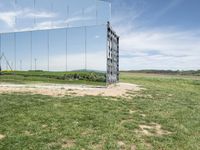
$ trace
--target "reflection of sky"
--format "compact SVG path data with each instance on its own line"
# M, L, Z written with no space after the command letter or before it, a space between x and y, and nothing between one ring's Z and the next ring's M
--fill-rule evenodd
M68 26L70 27L87 25L106 24L110 20L110 16L111 10L110 3L104 1L94 0L39 0L35 0L35 5L33 0L17 0L15 5L14 0L0 0L1 5L0 6L0 32L6 32L26 30L53 28L64 27Z
M16 33L16 61L17 69L20 69L20 60L22 64L24 70L29 70L31 66L31 43L32 45L32 65L34 70L35 60L36 58L37 62L37 69L43 70L47 70L48 62L48 46L49 50L50 70L55 71L61 71L66 70L66 64L69 70L74 70L85 69L85 62L87 62L87 69L92 70L98 70L105 71L106 67L106 25L99 26L95 26L86 27L80 27L68 28L66 32L66 28L58 29L48 30L32 31L32 43L31 40L31 32L20 32ZM5 33L1 35L1 49L11 64L15 64L15 46L14 33ZM49 30L49 42L48 39L48 32ZM67 34L67 40L65 39ZM87 55L84 55L86 51ZM67 59L66 57L67 52Z
M4 53L8 60L10 65L14 68L16 62L16 69L29 70L35 68L35 61L38 70L47 70L48 62L48 46L49 48L49 65L51 71L63 71L67 69L70 70L74 70L85 69L85 65L90 70L97 70L106 71L106 26L107 22L110 18L110 3L93 0L52 0L51 4L48 0L36 0L35 9L34 8L34 0L17 0L16 6L13 0L0 0L0 32L4 32L1 36L1 51ZM4 60L3 65L4 69L6 69L6 64ZM16 30L16 34L11 33L4 33L7 32L12 32ZM16 61L15 59L15 44L16 46ZM30 30L38 30L33 32L32 31L32 36ZM65 27L70 26L66 31ZM14 39L15 34L16 36L16 42ZM52 30L44 30L50 28ZM84 55L86 51L88 55ZM31 43L31 36L33 38ZM32 53L30 52L32 47ZM85 26L87 26L85 31Z

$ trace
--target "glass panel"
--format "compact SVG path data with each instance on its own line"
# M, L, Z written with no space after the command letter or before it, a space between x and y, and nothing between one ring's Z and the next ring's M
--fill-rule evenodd
M15 0L1 0L0 11L1 9L0 16L0 23L1 27L0 32L10 32L17 31L27 31L40 29L58 28L67 27L67 26L71 27L75 27L106 24L110 19L111 8L110 3L102 1L96 0L56 0ZM17 26L14 25L17 23Z
M4 56L2 63L2 70L15 70L16 68L15 66L16 62L15 64L16 59L15 54L16 54L15 47L15 43L14 36L16 36L12 33L8 33L6 34L2 34L1 37L1 49L2 53Z
M68 2L69 6L69 19L66 21L68 22L70 27L75 27L89 25L95 25L96 23L96 4L95 0L87 0L83 1L77 0L72 0Z
M110 22L111 16L111 4L107 2L103 1L98 1L97 6L97 24L104 24L108 22L109 20Z
M49 45L48 38L48 30L46 31L34 31L32 34L32 46L33 48L32 47L33 58L32 56L33 60L33 66L34 70L48 70L48 43Z
M84 27L80 27L78 28L69 28L68 31L68 35L67 33L68 38L67 45L67 57L68 71L81 70L82 70L86 69L85 58L86 58L85 49L85 29Z
M84 15L83 21L83 25L87 26L92 25L96 25L97 21L97 4L96 2L98 1L91 0L87 0L89 1L85 2L83 8L84 6L83 10L84 9L83 11Z
M52 26L56 28L59 27L67 27L67 19L69 16L69 6L68 1L64 0L55 0L57 1L52 1L52 11L55 15L56 17L53 18L53 24Z
M39 29L48 29L53 27L53 18L56 17L55 13L53 11L53 6L51 0L35 0L35 11L36 15L35 13L36 19L36 27L34 28Z
M16 70L25 71L32 70L55 71L81 71L85 70L90 71L94 71L106 73L107 67L106 59L107 51L106 47L107 35L107 28L106 24L101 26L81 27L49 30L33 31L27 32L9 33L1 34L1 51L4 55L5 59L2 63L2 70Z
M0 28L1 26L0 31L0 33L11 32L15 30L15 15L9 15L11 14L15 14L15 4L13 0L0 0Z
M105 25L103 26L99 26L87 27L87 66L89 70L97 71L106 72L106 45L107 29Z
M16 61L17 65L17 70L23 71L27 71L32 69L31 66L31 32L19 32L21 33L16 33L16 49L17 63Z
M66 29L58 29L54 30L50 30L49 34L50 40L49 42L50 46L50 71L65 71L66 69Z
M34 23L34 15L36 12L34 10L34 0L17 0L16 2L16 6L18 14L18 15L16 19L16 26L17 30L32 30Z

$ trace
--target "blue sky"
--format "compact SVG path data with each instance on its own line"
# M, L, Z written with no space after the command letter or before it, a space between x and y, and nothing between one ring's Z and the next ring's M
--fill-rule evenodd
M121 53L120 52L121 70L142 69L171 69L176 70L178 69L183 70L196 69L200 69L200 0L110 0L112 3L112 21L115 28L120 36L120 47Z
M158 69L186 70L195 69L200 69L200 8L200 0L106 0L112 3L112 17L111 21L114 28L120 37L120 69L123 70ZM109 6L102 1L98 6L98 21L95 20L96 15L95 6L92 0L73 0L69 1L71 6L69 14L66 11L66 0L56 0L52 7L48 0L36 0L36 9L33 11L33 0L18 0L18 3L21 7L13 5L14 0L0 0L0 32L19 30L40 29L47 29L53 27L58 27L66 26L66 22L72 26L88 24L104 23L110 17L109 12ZM92 49L98 49L98 51L103 51L103 48L98 48L100 44L97 43L103 43L104 39L101 34L103 29L101 28L97 34L94 33L98 30L92 29L89 34L91 42L95 40L92 45L87 45ZM62 56L59 56L57 60L66 59ZM34 23L33 17L37 17L35 25ZM63 39L63 35L59 33L61 39L60 43ZM31 46L27 45L23 45L24 49ZM17 26L15 23L15 18L17 15ZM57 61L57 66L63 62ZM59 49L64 51L65 47L59 48ZM81 45L77 49L82 50L81 48L83 44ZM62 5L57 1L63 1ZM84 18L82 6L84 6ZM84 43L81 39L79 43ZM63 44L54 44L59 46ZM71 16L67 19L67 15ZM95 55L91 55L92 58ZM96 43L96 48L94 46ZM97 58L97 53L95 57Z

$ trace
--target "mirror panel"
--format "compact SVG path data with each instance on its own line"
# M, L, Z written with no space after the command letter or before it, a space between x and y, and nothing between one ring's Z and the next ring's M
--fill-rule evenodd
M38 30L51 29L69 27L74 27L89 26L107 24L108 21L110 21L111 11L111 7L109 2L97 0L43 0L0 0L1 3L0 8L1 12L0 13L0 23L1 27L0 29L0 33L9 32L13 32ZM9 17L9 19L5 19L5 15Z
M67 69L69 71L85 70L86 69L86 65L85 58L86 60L85 45L85 27L81 27L77 28L68 28L67 35Z
M16 61L17 65L17 69L15 70L24 71L32 70L31 57L32 57L31 54L31 32L18 32L20 33L16 33L16 55L17 59Z
M106 41L107 33L106 26L93 26L91 27L87 27L87 66L89 70L95 71L106 72Z
M6 34L2 34L1 37L1 54L5 56L4 57L2 63L2 70L16 70L16 57L15 40L15 34L13 33L8 33Z
M33 54L32 58L34 69L32 70L44 70L48 71L49 70L48 65L49 52L48 49L48 34L49 30L46 30L42 31L34 31L32 34L32 56Z
M50 71L66 71L66 29L58 29L54 30L50 30L49 33L49 47L50 55L49 53L50 61Z

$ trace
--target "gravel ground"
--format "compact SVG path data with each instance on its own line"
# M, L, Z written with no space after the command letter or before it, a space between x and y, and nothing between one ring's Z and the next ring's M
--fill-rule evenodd
M73 85L67 84L63 85L55 84L7 84L1 83L0 86L0 93L25 93L38 94L52 96L56 96L54 97L61 96L69 95L78 96L83 96L87 95L96 96L100 96L98 95L104 96L119 97L128 96L128 92L132 92L141 90L141 89L138 85L125 83L119 83L112 85L108 86L108 87L80 85Z

